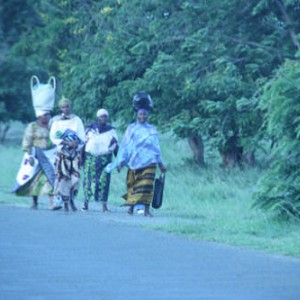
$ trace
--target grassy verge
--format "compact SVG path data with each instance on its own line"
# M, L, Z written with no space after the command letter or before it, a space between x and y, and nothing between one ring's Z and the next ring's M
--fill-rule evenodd
M257 181L262 172L257 169L235 170L227 171L219 168L217 162L205 169L200 169L194 166L191 160L189 147L185 141L177 141L168 134L161 137L162 152L168 169L163 207L158 211L153 213L158 217L153 219L153 225L148 225L152 228L187 236L191 238L224 243L247 248L263 250L267 252L300 257L300 228L299 223L285 223L274 220L271 214L252 208L252 195L256 188ZM21 160L22 154L16 143L10 142L5 146L0 146L0 176L1 180L0 189L0 203L9 203L15 205L29 205L29 199L17 197L10 193ZM110 197L109 202L116 205L122 204L121 196L125 191L125 184L126 170L119 173L113 173L112 178ZM82 188L78 200L82 202ZM159 218L163 218L164 222L159 222Z

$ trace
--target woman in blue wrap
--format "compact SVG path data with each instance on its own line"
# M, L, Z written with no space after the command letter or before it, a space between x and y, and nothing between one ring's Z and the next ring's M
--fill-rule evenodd
M120 172L125 165L128 169L127 178L127 193L123 197L126 201L125 205L129 206L128 214L133 215L135 204L145 204L144 216L152 216L150 212L150 206L153 195L153 188L157 164L162 172L165 173L166 169L163 163L159 143L157 128L147 122L150 110L152 109L152 101L150 95L144 92L139 92L133 99L133 106L137 116L137 120L133 123L129 125L122 140L116 160L106 168L106 172L111 172L115 167Z

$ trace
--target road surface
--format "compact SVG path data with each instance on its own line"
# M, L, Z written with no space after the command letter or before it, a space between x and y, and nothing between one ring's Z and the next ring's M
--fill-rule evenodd
M165 233L143 228L139 225L155 223L160 218L131 217L120 211L108 214L104 214L94 211L86 213L81 212L65 214L62 210L54 212L44 209L34 211L29 209L0 205L0 300L47 299L82 299L86 300L93 299L113 300L124 299L179 299L233 299L296 300L300 299L300 260L281 256L276 256L219 244L192 240Z

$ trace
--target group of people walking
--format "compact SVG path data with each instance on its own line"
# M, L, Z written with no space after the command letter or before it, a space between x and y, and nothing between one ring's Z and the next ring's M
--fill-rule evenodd
M37 163L40 167L35 170L31 178L15 190L16 194L22 196L31 196L33 200L32 208L38 209L38 197L42 195L49 195L51 209L56 210L64 207L64 211L77 210L75 200L79 189L81 172L83 176L84 199L82 210L87 212L91 198L102 203L102 212L109 211L107 204L110 186L111 172L116 169L120 172L124 167L128 167L127 180L127 193L123 196L130 215L134 214L134 206L138 204L144 204L144 216L151 216L150 207L153 195L153 188L157 165L162 173L167 172L162 159L156 127L148 123L149 112L152 108L152 101L150 95L144 92L139 92L133 99L133 107L136 113L136 121L129 125L120 144L119 144L115 128L108 124L109 112L103 108L98 110L96 115L97 120L85 127L81 119L72 112L72 102L64 96L59 102L60 114L51 119L51 111L47 110L36 112L37 117L36 121L29 124L26 129L23 139L23 148L26 153L25 163L33 168ZM45 161L51 161L46 155L49 148L56 158L52 162L54 173L51 180L51 174L47 168ZM62 200L62 204L53 204L53 195ZM37 155L41 151L44 155Z

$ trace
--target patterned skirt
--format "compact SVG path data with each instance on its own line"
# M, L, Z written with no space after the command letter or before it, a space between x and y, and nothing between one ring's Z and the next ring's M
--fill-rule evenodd
M84 179L83 183L85 200L86 202L90 200L91 196L96 201L107 202L108 198L110 184L111 174L104 172L105 167L112 161L112 154L102 155L98 156L94 156L88 153L85 153L86 157L85 156L84 171Z
M134 170L128 170L127 177L127 194L122 197L126 200L125 205L130 205L141 204L150 205L153 197L153 192L154 182L156 170L156 164L152 164L148 166L140 169Z
M79 187L80 179L80 172L81 156L79 152L75 157L70 157L61 152L57 152L56 157L55 168L56 166L55 175L55 182L54 191L55 195L59 195L66 198L73 198L77 195Z
M35 196L52 195L53 193L53 189L45 174L43 170L40 170L31 180L17 190L16 193L17 196L23 196L30 197Z

